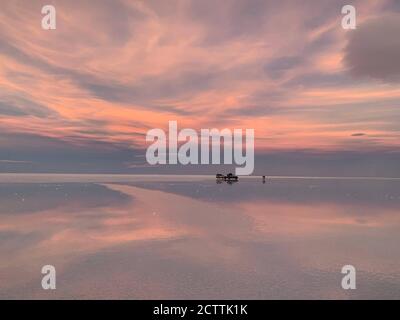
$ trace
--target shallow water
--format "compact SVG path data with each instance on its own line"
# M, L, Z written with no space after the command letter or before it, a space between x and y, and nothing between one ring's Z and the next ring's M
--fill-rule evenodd
M0 299L62 298L102 299L111 298L154 299L366 299L400 299L400 180L361 179L294 179L282 177L267 180L265 184L258 178L244 179L234 184L217 184L213 177L101 176L47 175L1 175L0 181ZM49 264L55 266L57 271L57 290L45 291L41 288L41 267ZM343 290L341 286L341 267L348 264L355 265L357 272L357 290Z

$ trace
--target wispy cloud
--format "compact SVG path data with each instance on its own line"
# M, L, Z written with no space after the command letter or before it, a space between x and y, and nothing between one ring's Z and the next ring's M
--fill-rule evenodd
M0 12L0 132L0 150L11 149L21 155L29 149L38 159L40 152L48 148L83 159L82 147L93 156L100 148L122 150L121 159L144 148L146 130L155 127L166 128L168 120L177 120L182 128L237 127L256 129L257 152L269 150L312 150L320 152L332 150L344 151L350 148L373 151L381 147L396 149L400 143L394 138L400 130L395 120L400 116L400 95L397 78L399 74L398 17L400 10L397 0L355 1L359 24L356 30L343 30L340 25L342 0L303 1L241 0L214 1L208 0L136 1L118 0L80 1L56 0L50 1L57 9L57 31L44 31L40 27L42 1L5 1ZM353 133L368 133L358 140ZM46 151L42 157L52 157Z

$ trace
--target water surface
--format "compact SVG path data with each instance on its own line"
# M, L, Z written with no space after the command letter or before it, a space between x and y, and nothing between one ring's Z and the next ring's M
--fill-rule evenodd
M400 181L395 179L297 179L281 177L263 182L260 178L244 179L234 184L217 184L213 177L202 176L168 177L147 176L1 175L0 181L0 298L11 299L53 298L94 299L120 298L143 299L352 299L378 298L400 299ZM55 265L57 272L57 290L45 292L41 287L41 267L48 264ZM357 268L357 290L346 291L341 288L341 267L349 263Z

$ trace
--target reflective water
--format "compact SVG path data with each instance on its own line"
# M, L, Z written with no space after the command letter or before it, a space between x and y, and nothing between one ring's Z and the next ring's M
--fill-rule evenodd
M400 299L400 180L287 179L269 179L263 184L261 179L244 179L234 184L217 184L212 177L199 177L45 176L28 177L8 175L0 178L0 299L62 298L203 299L334 299L377 298ZM48 264L55 265L57 272L57 290L45 292L41 287L41 267ZM349 263L357 268L357 290L346 290L341 289L341 267Z

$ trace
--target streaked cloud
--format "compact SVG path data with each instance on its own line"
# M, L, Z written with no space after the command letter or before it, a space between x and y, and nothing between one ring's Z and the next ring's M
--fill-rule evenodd
M399 61L400 51L400 14L393 14L384 16L367 21L358 28L351 36L345 51L344 59L350 69L351 73L357 76L381 80L389 82L400 82L400 65Z
M399 128L396 120L400 115L400 93L397 80L399 69L398 25L400 8L395 0L354 1L358 15L358 29L342 30L340 8L347 2L340 0L305 1L240 0L214 1L208 0L88 1L53 0L49 2L57 7L57 30L48 32L40 28L42 2L16 0L4 2L0 16L0 150L0 158L8 159L10 149L18 156L13 159L47 163L58 160L50 154L56 152L68 159L79 159L66 166L70 169L82 162L86 151L91 161L116 154L115 166L142 167L142 163L132 163L130 156L140 154L145 146L145 133L150 127L166 128L169 120L177 120L181 128L239 127L256 129L257 152L305 150L316 152L344 151L351 149L373 152L399 147ZM356 140L352 134L360 132L367 134ZM107 168L106 159L98 168Z

